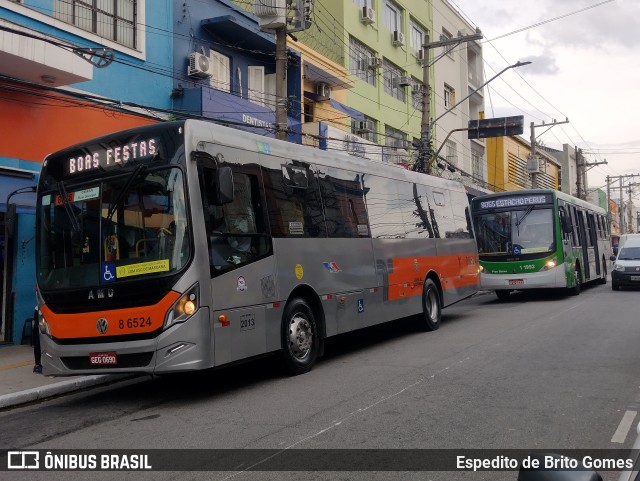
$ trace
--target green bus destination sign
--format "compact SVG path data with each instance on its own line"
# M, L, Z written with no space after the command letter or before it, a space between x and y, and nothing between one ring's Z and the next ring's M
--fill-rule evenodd
M143 139L118 146L109 147L109 148L100 147L95 150L68 158L66 165L66 174L71 175L85 173L93 170L102 169L107 169L115 167L121 167L131 162L138 162L146 160L151 160L158 152L158 140L153 139Z
M523 196L502 198L484 201L480 201L480 208L483 209L497 208L512 207L522 207L539 205L551 203L552 200L550 196L544 195L532 195L530 196Z

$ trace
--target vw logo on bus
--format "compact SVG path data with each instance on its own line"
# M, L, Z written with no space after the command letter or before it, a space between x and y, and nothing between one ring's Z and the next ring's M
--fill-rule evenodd
M104 318L99 318L96 325L97 330L100 334L104 334L107 332L108 328L108 321Z

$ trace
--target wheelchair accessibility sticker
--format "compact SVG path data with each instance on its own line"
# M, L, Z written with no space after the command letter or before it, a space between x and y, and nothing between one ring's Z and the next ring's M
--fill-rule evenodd
M358 314L364 313L364 299L357 299L357 310Z
M102 275L101 273L103 283L108 283L116 281L116 270L115 263L103 263Z

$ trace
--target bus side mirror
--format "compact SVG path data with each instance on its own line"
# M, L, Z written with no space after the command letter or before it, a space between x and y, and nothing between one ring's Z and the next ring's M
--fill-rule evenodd
M231 168L227 166L223 166L216 169L216 205L223 205L232 202L234 198L233 181L233 174Z
M615 261L616 260L616 256L615 255L611 255L610 258L611 261Z

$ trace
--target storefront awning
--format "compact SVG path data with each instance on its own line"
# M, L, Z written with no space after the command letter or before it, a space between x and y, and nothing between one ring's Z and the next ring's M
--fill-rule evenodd
M330 106L335 109L345 114L355 120L364 120L364 114L344 104L333 99L329 99ZM326 101L327 98L318 95L312 92L305 91L304 94L305 97L315 101Z
M214 37L232 44L237 47L269 53L275 52L275 39L273 34L268 34L263 32L257 31L257 24L251 24L245 19L239 16L231 15L224 15L207 19L201 21L202 28L209 34Z

